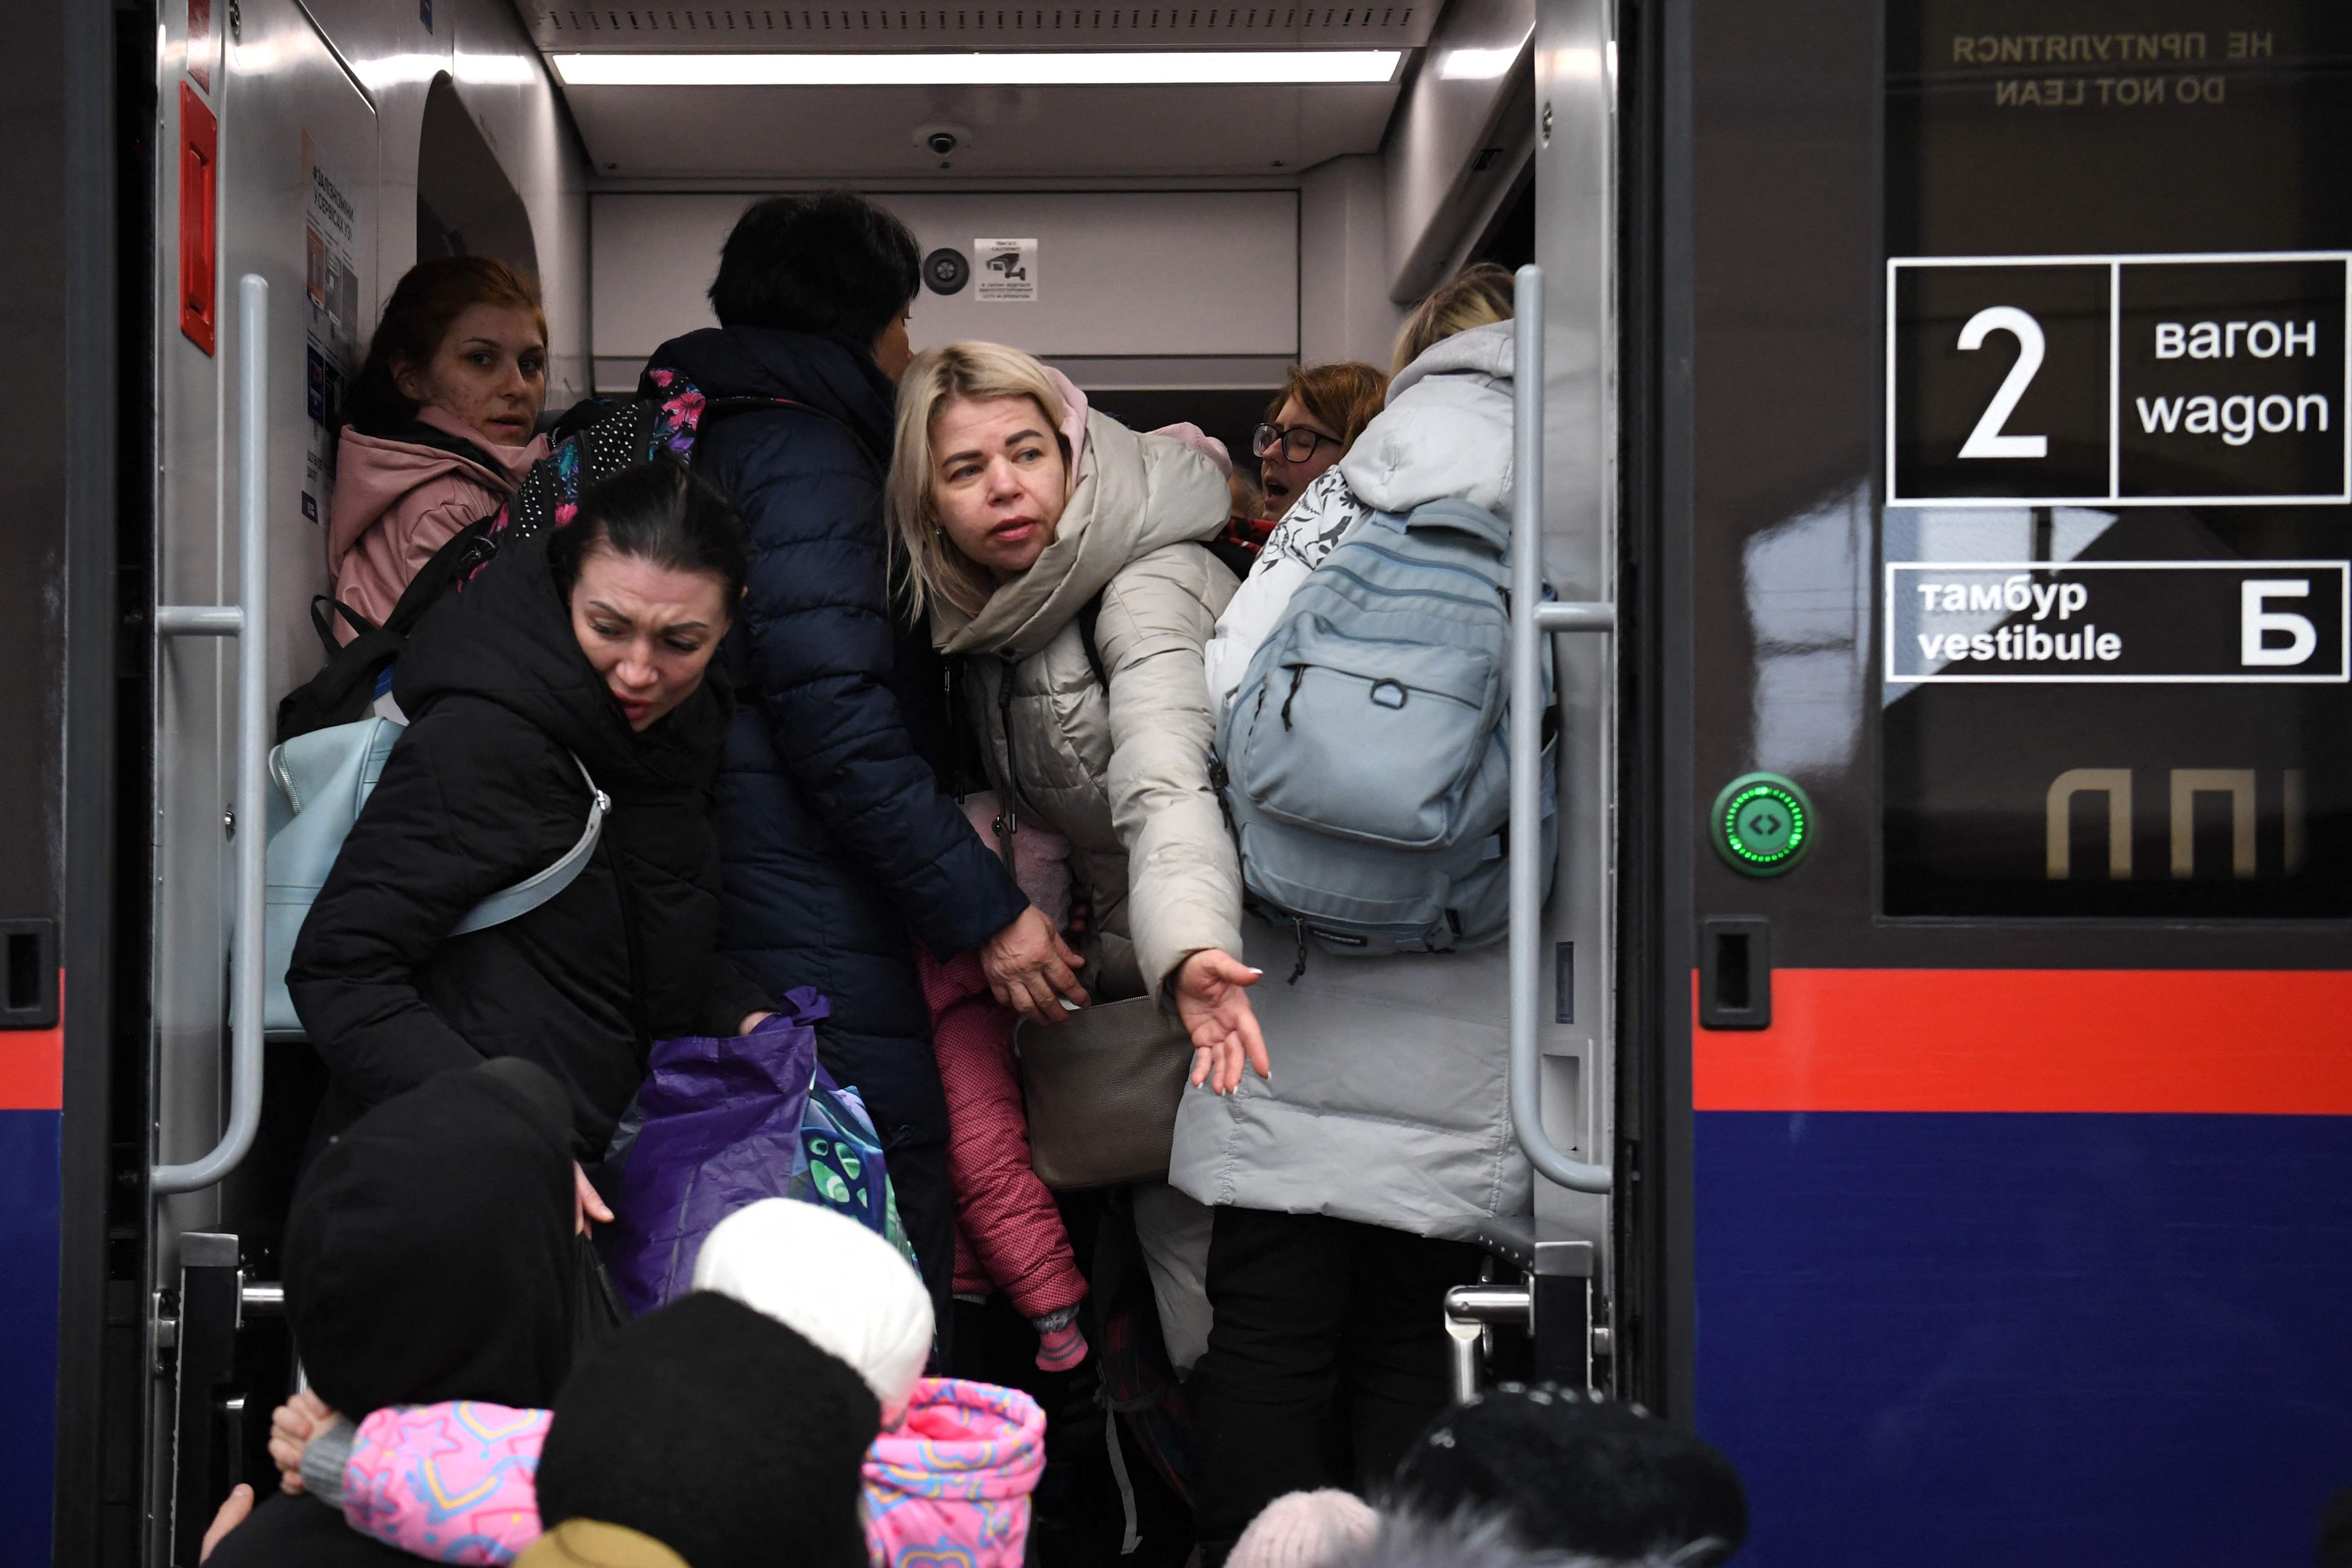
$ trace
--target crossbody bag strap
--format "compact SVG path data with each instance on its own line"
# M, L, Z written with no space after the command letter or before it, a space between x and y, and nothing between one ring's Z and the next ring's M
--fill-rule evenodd
M468 934L517 918L554 899L576 879L599 841L603 823L611 807L611 798L597 786L576 753L572 759L590 789L592 799L584 829L575 845L555 863L520 883L488 897L472 909L452 929L450 935Z

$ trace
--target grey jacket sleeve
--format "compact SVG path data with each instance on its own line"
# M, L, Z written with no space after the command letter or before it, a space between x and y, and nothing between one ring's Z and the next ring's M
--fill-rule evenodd
M1241 880L1237 857L1208 773L1215 726L1203 671L1203 647L1236 585L1231 574L1202 546L1187 543L1162 547L1128 564L1105 590L1096 641L1108 676L1108 710L1112 751L1107 783L1116 831L1129 858L1129 924L1139 968L1155 999L1180 963L1192 952L1213 947L1240 956Z
M356 1426L351 1419L339 1414L331 1424L313 1435L305 1447L299 1470L306 1492L327 1507L341 1508L345 1468L355 1441Z

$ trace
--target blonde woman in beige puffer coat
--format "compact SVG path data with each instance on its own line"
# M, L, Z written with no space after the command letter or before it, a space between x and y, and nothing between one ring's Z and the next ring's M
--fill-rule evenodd
M1096 999L1150 996L1182 1021L1195 1046L1192 1082L1230 1093L1247 1066L1266 1076L1265 1048L1245 990L1259 974L1240 962L1242 889L1236 855L1208 774L1214 730L1202 650L1237 582L1202 544L1224 525L1226 477L1198 434L1136 433L1087 405L1072 385L1027 353L976 342L921 353L902 377L887 510L913 612L928 615L940 652L962 658L969 712L1006 816L1048 826L1069 842L1075 889L1089 908L1084 968ZM1170 1268L1169 1233L1204 1231L1205 1211L1162 1184L1137 1192L1137 1215L1171 1342L1190 1342L1206 1333L1197 1267ZM1062 1001L1088 1002L1076 973L1048 971L1031 995L997 996L1039 1024L1061 1023ZM1082 621L1096 604L1091 656Z
M1195 1037L1195 1076L1227 1089L1264 1056L1244 988L1256 974L1238 963L1241 890L1237 859L1207 773L1213 728L1202 679L1202 648L1237 583L1202 543L1223 525L1225 477L1196 444L1168 434L1138 434L1080 405L1070 437L1071 388L1030 355L998 344L963 343L918 355L902 380L888 510L918 614L928 611L940 651L964 659L970 714L1001 795L1071 842L1076 883L1093 912L1086 941L1103 1000L1149 994L1178 1013ZM1082 610L1100 597L1091 658L1080 625ZM1021 1010L1049 1024L1054 1009Z

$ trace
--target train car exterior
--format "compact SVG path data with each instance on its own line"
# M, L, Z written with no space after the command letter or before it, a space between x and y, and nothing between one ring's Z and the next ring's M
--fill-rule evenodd
M1780 8L1673 6L1659 19L1662 405L1655 482L1664 553L1664 751L1671 766L1667 886L1697 952L1659 977L1692 988L1688 1104L1687 1406L1748 1479L1757 1524L1742 1561L1764 1564L2309 1562L2324 1502L2352 1476L2352 1352L2338 1307L2352 1281L2352 882L2344 651L2345 426L2344 17L2321 5L2135 13L1955 0L1826 0ZM1802 784L1802 861L1774 876L1790 803L1717 792L1759 771Z
M110 1292L109 1227L138 1209L137 1194L115 1194L108 1105L114 1029L110 800L115 752L112 681L126 635L117 617L117 200L111 16L104 7L50 6L12 20L11 153L0 171L11 221L0 244L0 321L26 374L27 425L0 475L0 536L10 564L0 589L11 692L0 710L0 804L10 829L0 840L0 943L7 961L0 1012L0 1466L11 1477L0 1512L0 1560L37 1563L51 1556L53 1498L90 1493L98 1482L99 1413L110 1371L116 1394L137 1380L136 1357L110 1318L138 1319L137 1302ZM77 1535L60 1552L95 1561L96 1537Z

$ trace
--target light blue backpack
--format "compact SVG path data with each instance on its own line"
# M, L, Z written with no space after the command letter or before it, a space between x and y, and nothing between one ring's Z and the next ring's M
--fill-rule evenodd
M1447 499L1402 513L1368 516L1297 589L1276 626L1255 656L1219 728L1217 776L1237 839L1246 898L1260 915L1296 930L1302 970L1309 940L1332 955L1370 957L1476 946L1503 937L1507 919L1508 526L1489 510ZM1556 838L1548 765L1544 820L1548 868Z
M268 1038L299 1040L304 1034L286 984L287 971L300 929L404 727L389 718L375 717L301 734L275 747L268 756L268 771L274 789L270 801L264 924L266 969L264 1026ZM463 917L449 933L453 936L476 931L519 917L556 897L576 879L594 848L612 803L574 757L593 796L584 832L559 861L520 883L489 896Z

